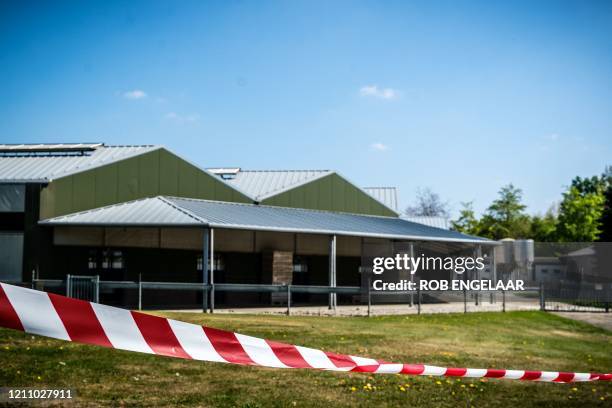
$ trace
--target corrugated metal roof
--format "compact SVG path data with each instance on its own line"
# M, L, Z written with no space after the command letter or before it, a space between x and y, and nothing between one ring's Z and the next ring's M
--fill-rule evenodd
M255 201L260 201L272 196L315 180L333 173L331 170L240 170L232 177L225 180L230 184L251 196Z
M434 241L475 242L494 245L494 241L406 221L400 218L362 215L249 204L243 204L160 196L63 216L41 221L42 225L88 225L93 226L116 225L170 225L176 222L175 226L196 225L235 229L297 232L319 234L332 234L352 236Z
M450 229L449 223L448 219L444 217L424 216L402 216L402 218L408 221L430 226L433 227L445 229Z
M75 154L71 151L64 155L60 154L55 149L54 154L44 155L37 154L12 156L0 156L0 182L47 182L57 178L80 172L162 148L158 146L145 145L143 146L99 146L89 151L85 151L81 154Z
M374 198L387 206L397 212L398 210L397 189L394 187L365 187L362 189L369 194Z
M81 225L145 226L201 226L205 223L200 219L182 210L172 203L160 197L151 197L98 208L61 216L42 221L41 224L68 225L76 224Z

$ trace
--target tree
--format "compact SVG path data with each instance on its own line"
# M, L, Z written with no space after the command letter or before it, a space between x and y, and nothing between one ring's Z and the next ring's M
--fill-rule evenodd
M601 219L603 212L605 199L600 185L596 190L586 189L581 192L578 186L572 181L572 184L563 195L563 199L560 205L557 230L558 240L564 242L591 242L596 240L601 232Z
M430 188L418 188L416 196L416 203L412 206L408 206L405 211L405 214L409 216L435 216L448 217L449 215L448 203L441 200L438 194L434 193Z
M536 215L531 218L530 234L529 238L533 239L538 242L556 242L557 215L553 206L542 216Z
M526 207L522 202L522 190L510 184L501 188L499 192L499 198L492 203L488 208L480 223L481 225L481 234L487 237L498 240L504 238L525 238L529 236L530 230L530 221L529 216L524 213Z
M460 211L458 220L451 221L451 228L456 231L472 235L478 235L480 232L480 225L479 221L476 217L473 208L473 202L461 202L462 209Z
M578 176L573 179L570 187L576 188L578 192L582 195L591 194L596 194L602 190L602 188L605 188L605 173L601 178L596 176L582 178Z
M612 242L612 166L606 166L602 178L604 182L604 206L601 218L601 233L599 237L599 241L606 242Z

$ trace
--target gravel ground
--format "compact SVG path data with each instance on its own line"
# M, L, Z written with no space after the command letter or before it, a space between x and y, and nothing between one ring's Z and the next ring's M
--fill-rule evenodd
M368 305L342 305L337 307L335 311L329 310L327 306L297 306L291 308L291 315L300 316L367 316L368 312ZM418 314L418 309L416 303L413 307L403 304L387 304L383 305L373 305L371 308L371 315L401 315ZM215 309L215 313L236 314L286 314L287 310L286 307L260 307L256 308L237 308ZM421 314L449 313L464 313L464 305L461 301L452 303L434 304L425 304L421 306ZM502 311L502 304L499 300L492 304L488 300L476 306L473 301L467 303L467 312L498 312ZM536 301L518 301L516 302L506 302L506 311L518 311L539 310L539 303ZM180 310L183 312L201 312L200 308L197 310Z

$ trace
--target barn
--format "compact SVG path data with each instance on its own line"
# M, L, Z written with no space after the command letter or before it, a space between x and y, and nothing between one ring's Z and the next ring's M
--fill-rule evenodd
M403 251L455 254L490 251L494 243L485 239L401 219L392 205L358 186L334 170L245 170L238 168L203 168L161 146L113 146L100 143L0 145L0 280L8 282L55 281L68 285L67 276L94 276L101 281L116 283L107 285L103 294L111 303L130 304L135 296L126 284L140 281L215 286L214 302L219 306L267 305L285 302L288 294L271 290L269 286L344 287L367 289L369 276L368 258L376 254ZM210 294L197 291L160 291L148 294L148 303L161 307L186 307L209 302ZM296 294L294 300L308 304L354 302L360 297L354 293L311 289ZM263 290L245 290L250 286Z

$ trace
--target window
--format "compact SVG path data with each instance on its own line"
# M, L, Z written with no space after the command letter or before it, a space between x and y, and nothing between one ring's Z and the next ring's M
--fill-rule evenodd
M362 274L365 273L371 273L372 271L372 267L366 266L359 266L358 271L358 273Z
M554 271L553 269L554 273L559 274L561 272L560 269L554 269Z
M225 269L225 264L222 255L218 253L214 255L214 270L217 271L224 271ZM196 262L196 265L197 271L202 271L203 262L203 258L202 255L198 255Z
M88 269L91 270L96 270L98 266L97 257L97 251L95 250L90 250L88 256Z
M296 273L304 273L308 272L308 265L305 259L304 259L300 257L295 257L293 263L293 272Z
M93 271L99 269L108 270L110 269L115 270L119 270L124 268L124 261L123 254L121 250L102 250L101 253L97 250L90 250L88 256L88 269Z
M548 273L548 269L545 269L545 268L541 270L542 273L547 274Z
M123 258L122 251L114 250L116 251L112 251L111 265L111 269L123 269Z

